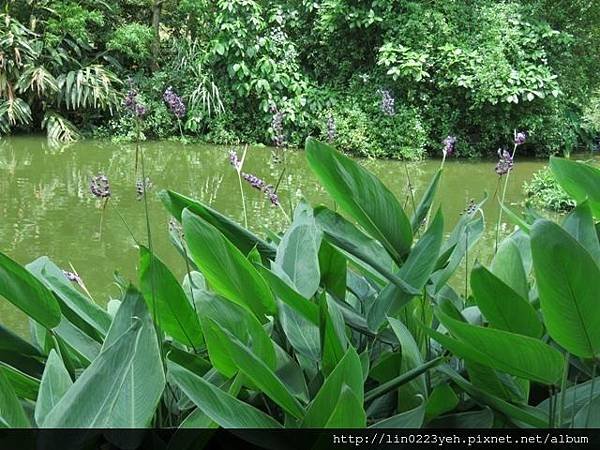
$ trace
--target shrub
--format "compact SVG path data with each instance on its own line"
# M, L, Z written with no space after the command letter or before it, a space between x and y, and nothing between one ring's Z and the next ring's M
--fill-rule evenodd
M527 198L525 202L527 206L559 212L563 213L571 210L575 207L576 203L563 189L558 183L550 170L546 167L533 174L532 179L528 182L524 183L523 189L524 193Z

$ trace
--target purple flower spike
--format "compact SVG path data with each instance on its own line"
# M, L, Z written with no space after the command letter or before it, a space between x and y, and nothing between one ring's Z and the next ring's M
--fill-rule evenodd
M329 143L331 143L335 140L336 134L336 124L334 118L332 114L330 114L327 121L327 138Z
M285 138L283 130L283 120L284 116L282 112L278 110L277 106L273 103L270 108L271 113L273 114L271 126L274 134L273 142L276 147L283 147L285 144Z
M183 118L186 113L186 107L181 97L176 94L170 85L165 91L163 95L163 99L168 106L171 112L179 119Z
M232 166L238 171L240 170L241 166L241 162L238 157L237 153L235 151L231 150L229 153L229 161Z
M70 281L79 285L83 284L81 279L78 275L74 273L69 271L63 270L63 273L66 278Z
M450 156L454 152L457 140L455 136L449 136L443 140L444 148L443 147L443 152L444 156Z
M249 183L252 187L256 189L263 190L267 185L265 181L254 175L253 174L243 173L242 178Z
M103 174L99 174L91 178L90 185L90 192L98 198L108 198L111 196L111 192L108 178Z
M141 178L136 181L136 198L138 201L142 199L147 191L152 187L152 183L148 177L146 177L146 178L143 182Z
M495 168L495 172L500 176L502 176L506 174L513 168L514 164L513 158L511 154L506 150L502 150L498 149L499 160Z
M134 116L140 118L146 115L147 111L146 107L139 102L137 97L138 93L136 89L132 88L127 92L123 102L123 106Z
M515 136L514 141L515 145L523 145L526 141L527 137L527 133L523 132L519 132L515 134Z
M381 96L380 108L383 113L389 116L395 116L395 100L392 94L389 90L385 89L379 89L378 92Z
M242 173L242 178L250 184L254 188L264 193L265 195L274 206L279 206L279 199L277 194L273 186L267 183L262 179L252 174Z

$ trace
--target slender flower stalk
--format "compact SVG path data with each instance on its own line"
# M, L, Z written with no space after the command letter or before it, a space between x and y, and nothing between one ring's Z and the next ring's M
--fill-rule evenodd
M514 144L512 153L510 153L506 150L498 150L499 160L495 168L496 173L501 177L505 176L504 184L501 198L497 225L496 226L496 230L494 254L497 253L499 242L499 234L502 218L503 208L505 201L509 177L514 165L514 159L517 148L525 143L528 135L524 132L517 132L515 129L514 134Z
M237 174L241 198L242 202L244 222L245 228L248 228L248 221L246 204L243 190L242 179L242 170L246 155L249 146L245 145L241 160L239 159L237 153L231 149L229 159L230 163L234 168Z
M455 150L457 140L456 137L452 136L447 136L443 141L444 146L442 150L443 156L443 157L440 168L441 170L444 166L444 164L447 157L452 155Z
M102 230L105 211L109 200L112 194L111 193L110 184L107 176L101 173L96 176L92 176L90 183L90 192L97 198L103 200L101 215L100 220L99 233L100 241L102 237Z

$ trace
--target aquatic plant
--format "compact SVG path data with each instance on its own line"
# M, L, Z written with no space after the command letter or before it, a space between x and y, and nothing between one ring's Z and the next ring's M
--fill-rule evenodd
M283 233L269 232L267 240L201 202L168 190L159 195L172 218L170 223L188 270L182 283L148 246L140 245L138 286L122 283L123 293L110 314L81 292L50 259L42 257L23 267L0 252L0 295L30 317L35 331L30 342L0 327L3 349L0 355L0 422L9 426L61 428L217 427L240 428L469 427L599 427L597 413L600 385L595 378L600 349L600 245L596 231L600 217L600 170L585 164L552 157L550 167L562 187L577 201L577 208L560 224L544 219L530 221L513 212L509 216L520 229L503 240L492 260L470 268L470 293L458 293L449 281L485 228L479 211L485 199L470 202L451 232L446 234L441 207L418 239L414 238L434 203L440 170L431 182L410 217L390 190L364 167L325 144L309 138L305 152L311 170L339 209L299 202L290 225Z
M148 190L151 189L152 185L151 180L147 177L144 179L138 179L136 182L136 198L138 201L142 199Z
M494 170L499 176L498 183L498 187L502 178L504 175L504 185L501 198L499 200L501 207L498 214L498 220L496 226L496 232L494 252L497 252L499 241L499 232L501 224L506 195L510 173L514 166L514 158L518 147L526 142L527 135L524 131L518 132L515 129L514 134L514 144L512 153L510 153L506 150L498 150L499 160Z

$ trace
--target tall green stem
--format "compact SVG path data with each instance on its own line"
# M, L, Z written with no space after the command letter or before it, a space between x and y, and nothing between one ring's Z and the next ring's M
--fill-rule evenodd
M561 391L559 407L557 425L559 428L562 427L564 418L564 412L566 397L566 389L567 381L569 370L569 359L570 355L569 352L565 352L565 359L564 364L565 366L561 382Z
M496 254L498 249L499 237L499 232L501 224L503 210L500 206L499 210L498 220L496 228L495 245L494 250L494 254ZM504 205L506 194L509 178L512 169L510 167L506 174L504 186L503 188L502 197L500 201L500 205ZM512 155L511 156L511 160L514 160L514 156L518 145L515 142L513 149Z

